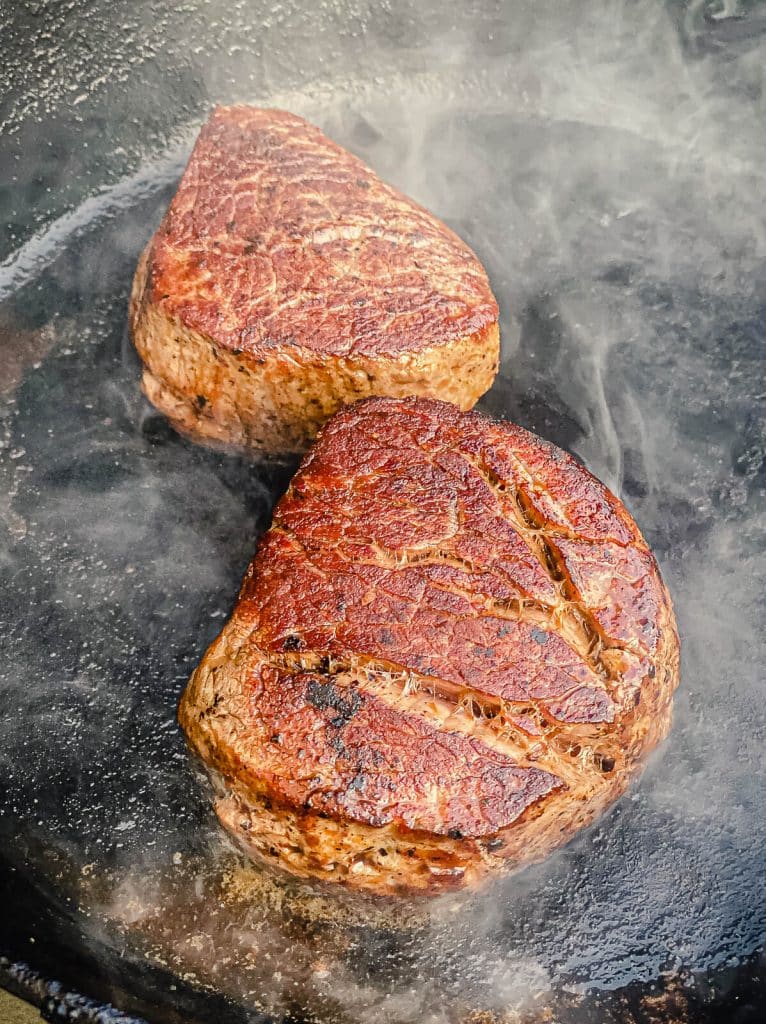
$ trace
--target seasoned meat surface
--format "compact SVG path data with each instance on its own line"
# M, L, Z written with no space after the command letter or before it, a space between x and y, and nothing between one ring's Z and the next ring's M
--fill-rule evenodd
M132 332L145 365L144 387L150 397L183 430L199 439L274 453L301 449L323 421L342 404L369 395L439 394L468 409L493 381L498 357L497 307L484 270L469 247L435 217L377 177L370 168L303 119L282 111L239 106L217 109L202 130L176 194L138 269L131 306Z
M325 426L278 506L246 576L234 614L195 672L182 701L180 717L192 745L218 777L220 819L252 855L306 878L340 881L377 892L443 891L544 856L613 802L670 725L672 693L678 681L678 641L670 601L651 552L622 504L573 458L521 428L426 399L371 399L342 410Z

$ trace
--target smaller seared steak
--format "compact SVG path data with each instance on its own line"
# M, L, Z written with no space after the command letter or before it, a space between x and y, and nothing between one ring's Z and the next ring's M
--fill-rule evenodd
M490 387L498 367L498 309L483 268L470 248L430 213L382 181L366 165L301 118L282 111L236 106L216 109L201 132L177 192L157 232L144 251L135 277L130 310L133 339L144 364L143 389L180 431L203 443L274 455L303 451L323 422L342 405L370 395L441 397L467 409Z

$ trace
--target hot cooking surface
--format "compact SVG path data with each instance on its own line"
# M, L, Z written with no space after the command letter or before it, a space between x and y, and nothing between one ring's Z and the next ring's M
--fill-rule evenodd
M500 378L481 404L573 451L621 495L653 546L674 598L682 637L683 673L674 729L637 786L595 827L544 863L488 888L475 899L371 910L249 876L221 838L174 719L186 679L232 606L242 573L292 466L265 467L207 452L180 440L140 396L138 366L126 333L126 302L135 260L165 207L197 125L182 133L177 150L138 171L57 233L34 240L0 271L3 555L0 751L0 840L4 901L0 950L32 961L59 937L73 961L91 951L116 998L143 990L157 1021L204 1016L398 1022L460 1019L473 1010L539 1007L592 989L602 992L680 972L729 969L761 948L766 934L764 745L766 721L762 691L766 242L762 224L766 138L752 127L764 46L720 65L705 55L688 64L659 31L638 42L627 82L609 52L559 49L557 75L513 78L504 53L458 95L436 78L274 98L308 117L447 220L482 257L501 303L504 356ZM558 1019L580 1020L572 1007Z

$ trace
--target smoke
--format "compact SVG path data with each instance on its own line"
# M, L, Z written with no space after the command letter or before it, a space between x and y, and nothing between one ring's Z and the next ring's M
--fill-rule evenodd
M85 193L52 223L35 225L0 269L2 342L17 353L3 406L2 517L11 530L2 563L9 577L2 608L8 651L0 680L0 764L5 780L0 828L8 858L24 861L21 829L72 858L75 896L101 938L126 956L165 964L174 975L276 1013L308 1008L318 1020L456 1021L473 1009L510 1013L534 1009L570 986L607 990L684 966L706 970L754 951L766 932L761 888L765 827L762 676L766 238L764 223L766 38L745 4L517 4L458 13L323 6L323 28L278 4L258 27L242 6L193 23L202 53L190 52L179 82L195 79L199 101L179 116L162 151L159 115L146 144L135 141L126 173L111 185ZM545 862L471 899L419 908L410 927L321 898L262 881L244 893L230 882L241 868L221 840L186 757L173 715L183 683L232 604L242 572L285 477L182 443L143 403L125 329L126 294L138 253L160 217L209 99L282 106L307 116L455 228L485 262L502 309L502 374L482 404L572 450L623 497L655 550L673 594L682 634L684 670L673 733L636 789L594 829ZM167 25L170 51L192 30Z

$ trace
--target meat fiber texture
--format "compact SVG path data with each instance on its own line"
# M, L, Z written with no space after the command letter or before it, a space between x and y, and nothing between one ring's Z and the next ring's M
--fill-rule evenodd
M671 604L652 554L623 504L572 457L521 428L432 400L369 399L342 410L325 426L281 501L247 572L234 613L197 668L182 699L179 717L190 743L218 780L217 814L249 855L306 879L340 882L376 893L435 892L478 884L483 877L543 858L616 799L670 726L672 693L678 682L679 645Z
M135 277L129 310L134 341L144 364L143 390L180 432L209 445L275 455L302 452L325 420L341 406L370 395L440 397L468 410L490 386L497 371L499 350L498 309L485 272L472 250L434 216L382 181L366 165L301 118L282 111L238 106L217 108L201 132L177 192L160 227L143 252Z

